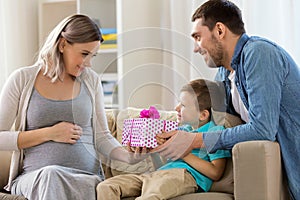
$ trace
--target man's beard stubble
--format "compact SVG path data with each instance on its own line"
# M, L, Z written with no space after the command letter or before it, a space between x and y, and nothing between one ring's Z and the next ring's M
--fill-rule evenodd
M211 38L211 43L214 44L214 48L210 49L211 50L206 52L208 52L208 58L207 63L208 67L212 68L216 68L220 67L224 65L223 62L224 56L224 50L221 44L216 38L213 34Z

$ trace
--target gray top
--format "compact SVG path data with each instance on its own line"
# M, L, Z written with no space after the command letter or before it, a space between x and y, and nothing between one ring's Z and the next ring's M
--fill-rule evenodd
M62 121L74 123L82 127L83 129L83 134L79 140L75 144L59 143L51 141L30 148L24 149L24 164L23 169L25 173L50 165L58 165L83 170L95 174L100 175L101 170L100 165L94 146L94 142L92 128L92 104L90 96L88 94L85 84L81 83L81 87L79 95L75 98L70 100L53 100L42 97L34 88L29 104L27 112L26 130L32 130L52 126Z

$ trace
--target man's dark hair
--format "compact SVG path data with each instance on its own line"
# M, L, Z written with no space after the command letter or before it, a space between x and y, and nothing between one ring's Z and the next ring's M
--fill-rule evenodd
M213 29L217 22L220 22L224 24L228 27L230 31L237 35L241 35L241 34L245 33L244 22L243 22L240 9L233 3L227 0L210 0L200 6L195 12L192 17L192 22L193 22L197 19L202 18L202 25L208 26L207 27L211 30Z

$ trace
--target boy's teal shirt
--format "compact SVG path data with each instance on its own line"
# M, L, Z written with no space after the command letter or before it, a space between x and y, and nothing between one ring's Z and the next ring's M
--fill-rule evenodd
M209 178L199 172L181 159L175 161L171 161L166 164L158 169L159 170L166 170L176 168L185 168L194 178L197 183L197 184L202 190L206 192L209 191L212 185L213 181ZM214 160L224 158L231 157L231 152L228 150L218 150L214 153L208 153L205 148L200 148L202 149L195 149L191 152L198 157L209 162ZM188 132L192 132L196 133L201 132L206 132L213 131L222 130L225 128L222 126L217 126L211 121L197 129L193 130L193 128L189 125L184 125L179 127L178 130L183 130Z

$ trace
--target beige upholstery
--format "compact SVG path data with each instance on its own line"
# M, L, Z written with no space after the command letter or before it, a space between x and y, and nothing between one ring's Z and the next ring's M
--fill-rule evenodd
M235 186L234 190L235 198L244 200L263 199L288 199L287 194L286 188L282 186L283 181L282 172L280 149L279 144L275 142L263 141L251 141L240 143L234 146L233 151L233 161L235 168L234 174ZM256 185L250 185L249 183L252 183Z
M8 177L9 171L10 163L12 152L8 151L0 151L0 189L1 189L6 185L8 181Z
M5 193L1 193L0 191L0 200L26 200L28 199L22 196L17 195L13 195Z
M233 158L228 160L227 163L225 172L221 180L213 184L210 192L204 193L198 193L180 196L172 199L176 200L234 200L232 199L241 200L271 200L283 200L287 199L286 187L283 186L282 181L280 150L278 143L267 141L253 141L249 142L243 142L235 145L232 151ZM148 171L154 170L152 163L148 160L139 163L131 166L127 164L104 159L103 161L107 178L122 173L142 173ZM131 117L138 117L139 113L141 109L131 108L119 111L115 110L106 110L107 118L109 127L113 135L120 141L124 119ZM11 152L0 151L0 187L3 188L7 181ZM176 119L176 114L172 111L160 111L163 119L174 120ZM231 116L225 119L225 125L230 126L240 123L239 120L233 117L234 121L228 120ZM135 199L133 198L125 198L128 199Z
M210 192L221 192L233 194L234 190L234 186L233 171L233 167L232 160L233 159L229 158L227 160L225 171L222 178L218 181L214 182L210 190Z

